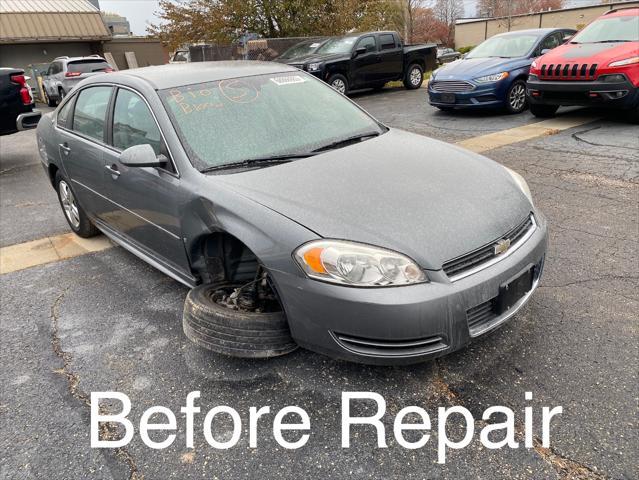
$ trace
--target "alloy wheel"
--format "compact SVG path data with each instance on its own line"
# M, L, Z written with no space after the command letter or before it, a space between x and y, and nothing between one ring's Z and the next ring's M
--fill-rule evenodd
M419 68L413 68L410 73L410 81L413 86L415 86L419 85L419 84L422 79L422 74Z
M345 94L346 90L346 86L343 80L339 79L332 80L334 81L331 84L332 88L343 94Z
M63 180L59 182L59 188L60 200L66 216L69 222L74 229L78 229L80 226L80 219L78 207L74 196L68 184Z
M513 111L519 111L523 109L525 105L526 99L526 93L525 88L523 84L517 84L510 90L509 101L510 105Z

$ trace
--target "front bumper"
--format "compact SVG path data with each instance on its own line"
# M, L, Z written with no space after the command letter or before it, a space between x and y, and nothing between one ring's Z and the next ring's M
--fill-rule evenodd
M443 271L428 271L430 283L390 288L354 288L324 283L277 271L271 273L285 309L293 337L301 346L333 357L361 363L384 365L416 363L450 353L463 347L476 337L498 328L508 320L529 300L541 277L547 242L547 226L542 214L536 213L537 226L533 234L522 246L492 266L454 282L450 281ZM477 315L485 313L498 296L501 286L532 267L535 268L533 287L514 305L502 315L484 315L478 323Z
M502 82L504 81L486 84L476 84L472 90L465 92L445 92L435 91L432 87L432 82L429 82L428 90L429 102L432 106L457 109L480 108L497 108L505 105L505 95L506 89ZM454 95L454 102L444 99L449 94Z
M527 83L527 93L529 101L534 104L565 106L598 106L623 109L635 108L639 106L639 89L627 80L622 82L584 81L549 81L530 78Z

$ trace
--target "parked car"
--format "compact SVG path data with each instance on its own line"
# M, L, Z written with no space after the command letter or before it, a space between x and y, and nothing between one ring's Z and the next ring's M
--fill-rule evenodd
M43 75L43 88L47 103L51 107L55 106L81 81L89 77L94 75L113 71L111 65L103 58L98 55L94 55L87 57L71 57L65 56L56 58L50 65L45 75Z
M190 60L190 54L189 49L179 49L174 52L174 53L172 57L170 58L169 63L188 63Z
M528 94L532 113L539 117L549 117L554 115L559 107L563 105L596 106L618 109L627 111L633 120L639 121L639 7L614 10L607 12L574 36L570 42L544 55L533 62L528 83Z
M460 58L461 58L462 54L449 47L437 47L437 59L439 64L449 63Z
M403 45L397 32L387 32L371 32L354 34L329 39L313 53L303 57L299 57L283 62L303 70L325 81L340 93L347 94L352 90L367 88L382 88L389 81L402 80L406 89L415 89L421 86L423 79L423 72L436 67L436 46L427 44L421 45Z
M547 240L546 219L535 206L522 176L484 157L429 138L384 126L349 100L309 74L279 63L238 61L147 67L84 80L53 112L45 115L36 132L44 169L56 191L71 229L84 238L100 231L147 262L192 288L186 300L183 321L186 335L199 345L229 355L263 358L286 353L300 345L332 356L359 362L389 364L416 362L451 352L507 321L527 302L541 277Z
M286 63L297 58L303 58L316 52L326 41L326 39L314 39L301 42L294 45L286 50L281 54L273 59L276 61Z
M535 58L560 45L576 31L571 29L534 29L509 32L493 36L476 47L463 58L448 64L433 72L428 87L429 103L442 110L477 108L504 108L511 113L519 113L526 109L526 82L531 64Z
M0 135L7 135L18 131L35 128L41 117L41 112L35 109L34 99L23 70L12 68L0 68Z

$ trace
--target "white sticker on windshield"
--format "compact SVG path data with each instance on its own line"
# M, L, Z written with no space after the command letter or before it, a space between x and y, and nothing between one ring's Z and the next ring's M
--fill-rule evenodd
M284 85L300 83L304 83L306 80L302 76L296 75L292 75L290 76L283 76L270 78L271 81L280 86Z

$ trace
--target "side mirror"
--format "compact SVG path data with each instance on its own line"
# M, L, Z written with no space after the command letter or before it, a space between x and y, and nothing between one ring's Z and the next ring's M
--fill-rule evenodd
M354 58L367 52L366 47L360 47L356 49L353 55L353 59Z
M543 55L551 51L551 49L542 49L540 55Z
M139 145L135 145L125 150L121 153L119 161L124 165L131 167L161 167L168 160L162 155L157 156L151 145L147 144L141 144Z

